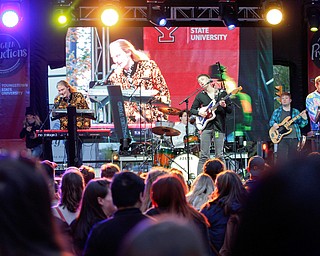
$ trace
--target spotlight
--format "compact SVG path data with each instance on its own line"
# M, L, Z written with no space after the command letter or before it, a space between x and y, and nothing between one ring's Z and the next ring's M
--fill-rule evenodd
M104 6L101 11L101 19L102 23L106 26L114 26L119 20L119 13L117 8L112 5L106 5L108 6Z
M317 32L319 28L320 11L319 10L317 7L313 6L312 7L310 6L307 10L307 16L310 27L310 31L313 32Z
M283 17L282 9L282 5L281 1L277 0L266 0L263 4L264 14L266 19L268 23L272 25L276 25L280 23L282 21Z
M238 7L236 3L234 2L220 2L219 7L219 16L220 18L223 22L226 27L230 30L232 30L236 28L238 24Z
M12 28L16 27L21 20L20 9L20 1L8 1L6 2L2 2L1 7L1 11L0 15L2 24L6 27L8 28Z
M69 25L72 19L72 18L69 11L65 8L59 8L54 11L54 15L53 20L54 24L60 27L65 27Z
M153 25L158 26L162 26L162 27L167 25L167 17L166 13L165 8L162 4L155 4L148 2L147 9L147 18Z

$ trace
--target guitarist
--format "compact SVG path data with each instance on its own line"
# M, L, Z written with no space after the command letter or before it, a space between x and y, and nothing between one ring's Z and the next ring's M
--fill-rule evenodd
M210 158L210 147L213 138L214 140L215 156L223 160L224 160L223 153L224 143L225 139L226 125L226 114L232 112L232 108L230 105L230 101L229 99L225 101L221 99L227 95L226 91L222 89L222 81L217 78L213 77L212 80L207 74L200 74L197 78L199 84L203 89L203 91L197 94L191 108L190 112L195 115L206 117L207 113L207 107L212 101L219 102L219 105L215 111L215 118L209 121L201 132L200 139L200 158L198 164L197 172L199 175L202 171L203 164Z
M277 155L277 159L287 160L290 155L292 156L296 155L298 142L301 137L301 133L300 128L306 126L308 122L306 113L305 112L300 115L303 118L299 118L288 128L292 128L292 132L286 135L282 138L278 144ZM269 123L270 127L274 127L275 129L279 129L281 123L285 118L289 116L293 118L301 114L300 112L296 109L291 107L291 93L285 92L281 94L280 100L281 104L280 108L275 109L272 115Z

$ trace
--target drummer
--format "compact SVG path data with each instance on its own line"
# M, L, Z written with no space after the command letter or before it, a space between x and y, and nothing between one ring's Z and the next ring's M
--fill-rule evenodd
M182 110L179 114L180 123L175 124L173 128L178 130L181 132L180 135L172 137L172 142L175 149L177 149L177 151L181 150L181 152L183 152L185 147L185 138L187 129L186 129L188 118L189 117L187 112L186 110ZM196 127L192 124L189 121L188 126L188 135L195 135L196 131Z

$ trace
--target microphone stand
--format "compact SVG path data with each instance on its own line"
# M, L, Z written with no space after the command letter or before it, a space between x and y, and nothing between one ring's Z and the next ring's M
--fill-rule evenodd
M187 172L188 180L187 182L189 186L191 185L190 174L190 164L189 153L190 155L189 148L189 113L189 98L196 94L197 93L204 90L204 88L202 87L200 88L198 88L194 91L192 93L179 103L180 106L184 101L186 103L187 121L186 130L187 144L186 142L187 156Z

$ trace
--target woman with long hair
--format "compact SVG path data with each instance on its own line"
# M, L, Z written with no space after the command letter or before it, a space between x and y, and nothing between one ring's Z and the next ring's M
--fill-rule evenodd
M218 174L216 178L215 185L215 189L212 195L212 199L205 204L200 212L206 216L210 224L209 232L210 238L211 243L218 252L220 250L224 242L227 225L229 219L232 214L239 214L242 210L247 198L247 192L242 184L241 180L235 172L227 170Z
M200 173L202 174L198 175L191 185L191 188L189 192L186 196L187 196L187 200L195 209L199 211L202 205L206 203L210 198L211 200L211 194L213 193L214 189L214 183L211 177L204 173Z
M159 215L167 214L177 216L184 218L188 220L196 226L199 230L202 236L203 241L206 246L208 253L210 250L209 245L208 228L209 224L205 216L192 207L187 201L186 199L184 186L181 180L177 176L168 174L168 175L161 176L152 184L151 191L151 198L153 207L146 212L146 214L155 217Z
M83 190L85 186L83 176L77 168L72 167L66 170L62 177L60 186L59 190L60 194L60 201L57 206L53 207L53 215L70 225L73 220L78 216L79 212L79 208L82 197Z
M85 245L88 236L90 231L94 224L105 219L113 214L116 209L112 201L110 185L110 181L104 178L92 180L88 183L84 191L82 201L81 203L79 216L72 222L71 227L71 231L74 243L74 248L77 255L81 255Z

